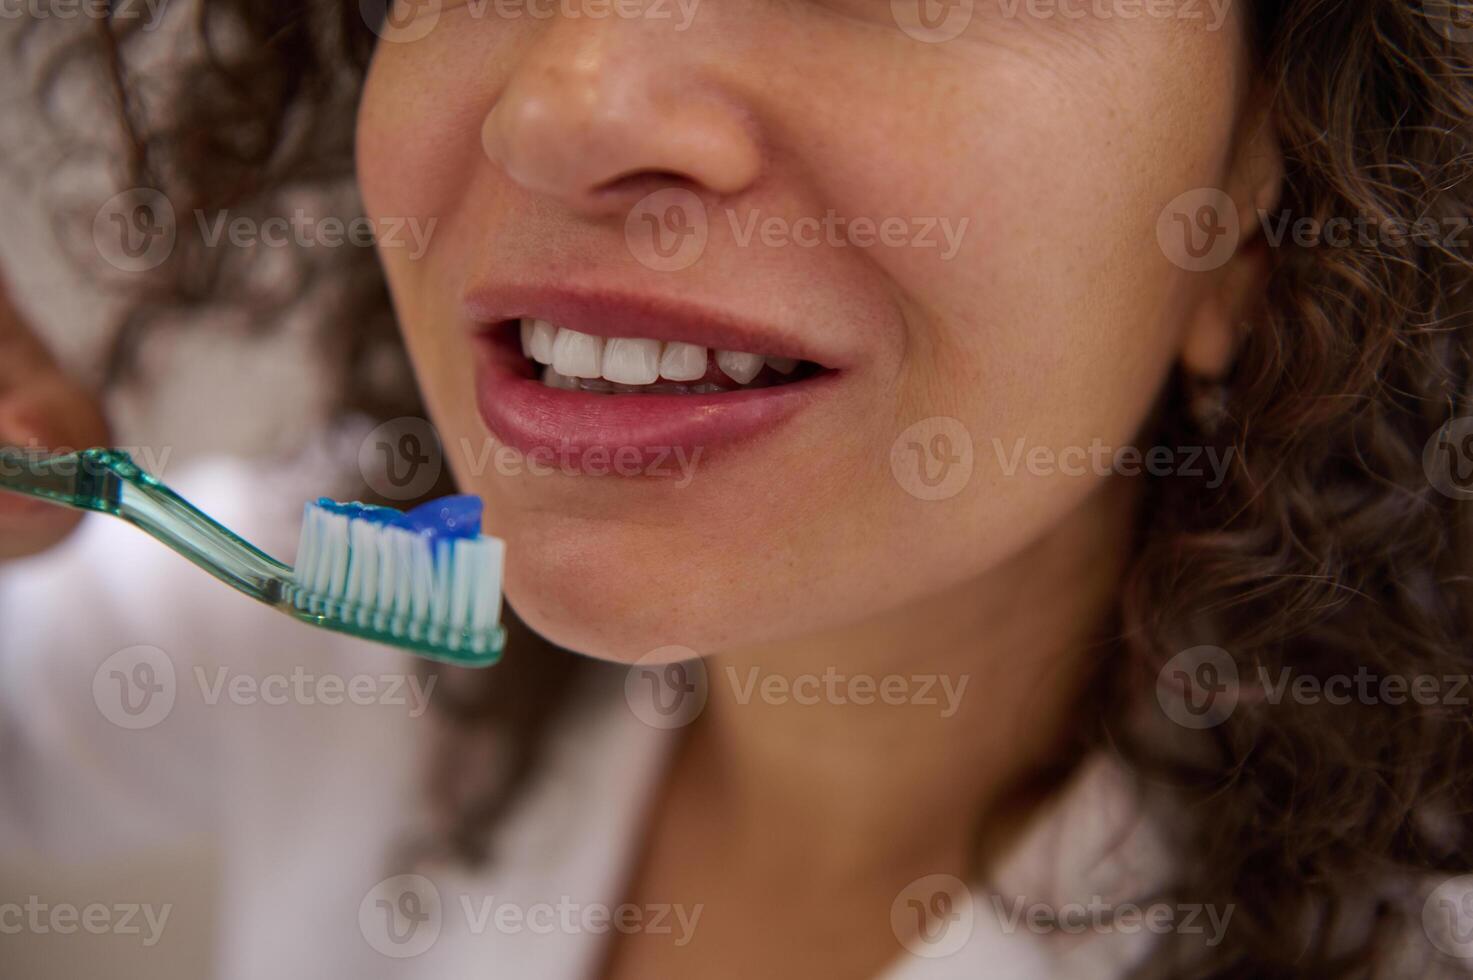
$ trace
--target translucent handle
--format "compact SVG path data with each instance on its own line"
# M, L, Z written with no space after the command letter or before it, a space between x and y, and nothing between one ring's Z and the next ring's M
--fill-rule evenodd
M281 602L292 575L290 567L276 561L207 516L136 465L127 453L112 450L94 449L72 454L42 457L16 450L0 450L0 488L28 495L73 508L107 513L132 523L206 571L252 597L275 605Z
M318 610L299 603L292 569L262 552L196 508L140 468L123 451L98 449L60 456L41 456L23 451L0 449L0 489L24 494L73 508L104 513L130 522L226 584L305 623L406 649L442 662L481 667L497 661L505 641L505 631L498 625L451 634L442 629L421 634L379 626L374 610Z
M41 456L29 451L14 449L0 449L0 489L27 495L72 508L112 512L115 498L117 477L108 465L112 456L132 464L127 454L99 450L55 456Z

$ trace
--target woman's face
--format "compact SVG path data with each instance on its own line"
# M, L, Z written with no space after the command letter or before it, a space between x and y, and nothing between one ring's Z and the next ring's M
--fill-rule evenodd
M1255 199L1236 142L1248 89L1241 17L1204 3L876 0L620 0L400 4L395 35L379 43L359 119L359 175L367 210L387 230L398 219L436 220L424 252L380 242L394 301L434 421L462 486L486 498L490 529L508 541L507 598L534 628L571 649L627 660L676 644L707 654L852 625L998 573L1088 508L1108 480L1098 452L1133 443L1175 362L1208 371L1223 367L1232 334L1234 265L1188 273L1157 237L1164 209L1184 191L1222 187L1246 214ZM754 357L710 359L675 343L804 362L789 375ZM523 355L520 320L543 320L530 341L555 374ZM635 390L595 391L575 374L611 376Z

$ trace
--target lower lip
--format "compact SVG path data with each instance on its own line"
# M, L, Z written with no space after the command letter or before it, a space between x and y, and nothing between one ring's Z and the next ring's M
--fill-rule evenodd
M525 374L525 358L489 337L477 338L476 391L479 411L486 426L501 442L524 453L553 454L550 460L576 467L591 452L602 455L601 471L627 474L635 470L607 469L610 461L643 465L666 458L673 452L684 452L687 458L747 442L768 434L819 399L833 386L833 371L786 385L703 395L610 395L551 388Z

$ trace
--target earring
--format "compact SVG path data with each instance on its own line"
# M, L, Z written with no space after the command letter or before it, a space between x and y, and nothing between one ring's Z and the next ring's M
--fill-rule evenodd
M1197 375L1187 375L1185 389L1187 409L1198 430L1209 437L1215 436L1229 417L1229 388L1222 380L1205 378Z
M1250 320L1239 321L1234 342L1234 350L1225 369L1211 377L1186 371L1184 375L1184 392L1187 410L1198 430L1209 438L1215 437L1230 417L1230 389L1225 379L1231 375L1243 341L1254 327Z

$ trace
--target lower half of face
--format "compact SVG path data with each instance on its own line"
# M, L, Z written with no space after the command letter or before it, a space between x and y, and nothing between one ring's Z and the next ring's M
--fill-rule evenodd
M849 627L998 573L1036 542L1064 531L1110 477L1109 451L1133 443L1175 359L1193 282L1164 253L1156 232L1163 207L1181 192L1221 183L1239 54L1237 32L1162 20L1052 22L983 9L953 37L929 36L890 5L830 4L752 10L707 0L683 27L630 17L510 20L451 6L422 38L380 43L359 122L360 179L398 312L433 421L462 487L486 498L489 529L508 542L506 595L521 616L556 643L624 661L673 645L709 654ZM430 235L397 244L386 231L416 223Z

